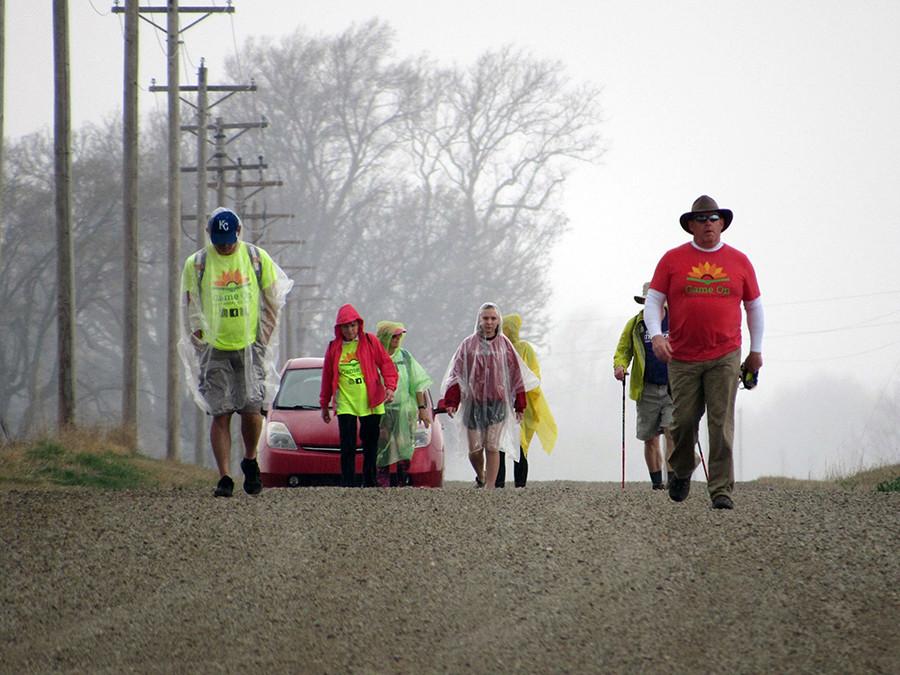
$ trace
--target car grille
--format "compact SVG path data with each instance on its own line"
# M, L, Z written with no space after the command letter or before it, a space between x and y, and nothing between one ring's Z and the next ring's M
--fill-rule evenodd
M340 453L340 447L326 446L321 446L302 445L302 450L317 452ZM356 452L362 452L362 448L358 447Z

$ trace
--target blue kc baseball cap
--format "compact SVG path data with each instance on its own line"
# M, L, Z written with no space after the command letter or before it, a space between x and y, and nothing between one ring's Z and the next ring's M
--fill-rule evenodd
M211 241L213 245L224 245L236 243L241 224L240 219L236 213L229 209L222 207L218 207L211 215L208 222L207 228Z

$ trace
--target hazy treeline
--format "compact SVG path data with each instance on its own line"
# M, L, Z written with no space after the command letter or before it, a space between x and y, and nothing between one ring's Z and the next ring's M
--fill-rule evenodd
M547 323L550 252L567 226L558 202L565 176L577 161L595 161L602 152L599 131L599 89L569 81L563 66L508 47L486 53L469 66L441 67L425 57L406 59L394 55L391 28L375 20L335 36L310 36L299 30L283 41L250 40L229 68L235 81L251 75L259 85L259 93L234 97L214 112L230 121L247 121L265 114L270 126L262 135L247 134L227 150L232 160L254 161L260 153L284 187L248 198L244 210L289 211L296 217L245 228L298 282L289 302L291 332L282 338L292 355L323 353L338 305L352 301L363 314L371 331L379 318L405 321L411 330L409 343L437 381L458 340L472 330L478 304L489 299L525 315L529 336L539 342ZM0 415L10 435L22 435L56 422L56 267L52 139L45 133L7 141L5 162L3 267L0 271L0 330L4 336L0 350ZM121 126L116 118L77 130L73 150L72 205L75 243L77 419L81 422L118 422L121 402L122 281ZM142 121L139 222L140 234L140 365L139 418L144 445L161 438L165 407L166 188L165 121L158 114ZM194 212L195 173L183 179L184 212ZM198 248L188 221L182 243L183 257ZM183 164L192 164L194 138L185 134L182 151ZM193 436L192 424L184 423L184 437Z

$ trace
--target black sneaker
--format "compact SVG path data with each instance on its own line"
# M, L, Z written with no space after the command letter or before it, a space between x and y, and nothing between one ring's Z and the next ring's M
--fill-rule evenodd
M652 490L662 490L666 489L666 485L662 482L658 482L660 483L652 483Z
M252 459L244 458L241 462L241 469L245 476L243 486L244 491L248 494L253 495L259 494L262 490L262 484L260 476L260 470L256 459Z
M234 483L232 479L227 475L225 475L219 480L214 492L214 496L219 497L231 497L233 493Z
M726 509L730 510L734 508L734 504L732 499L726 494L720 494L712 499L712 509Z
M475 479L475 488L483 488L484 486L484 481L483 481L477 477Z
M676 502L682 502L688 497L690 489L690 478L680 479L673 475L669 477L668 494L670 499Z

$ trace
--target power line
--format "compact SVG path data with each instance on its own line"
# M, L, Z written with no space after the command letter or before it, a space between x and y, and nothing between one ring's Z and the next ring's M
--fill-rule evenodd
M893 346L900 344L900 341L894 341L874 348L857 352L835 356L833 355L804 359L780 359L776 357L766 357L765 364L774 363L815 363L825 361L829 361L846 359L878 352Z
M900 324L900 321L891 321L893 322L875 323L867 323L833 328L805 331L799 331L772 335L767 333L766 339L775 339L788 337L795 337L811 335L824 334L852 330L889 326Z
M864 294L844 296L837 296L825 298L812 299L773 303L765 303L765 308L788 306L826 302L860 299L886 295L893 295L900 294L900 290L891 290L889 291L883 291Z

